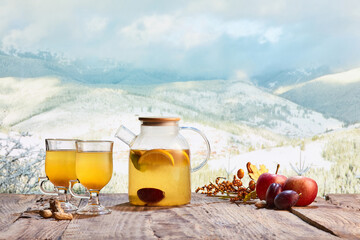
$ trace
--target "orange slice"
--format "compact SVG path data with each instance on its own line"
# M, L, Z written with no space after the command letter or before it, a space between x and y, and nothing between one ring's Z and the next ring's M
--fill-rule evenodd
M159 149L156 149L145 152L138 161L138 164L143 165L141 164L150 165L170 165L174 166L174 159L172 155L168 152L164 150Z
M188 155L183 149L182 151L186 164L189 165L190 165L190 160Z
M141 168L140 164L138 162L142 154L141 151L137 150L130 150L130 159L132 162L135 168L140 171L144 171L146 169Z

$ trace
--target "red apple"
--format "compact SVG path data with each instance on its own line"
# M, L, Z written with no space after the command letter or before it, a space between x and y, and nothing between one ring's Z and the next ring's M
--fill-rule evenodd
M297 192L299 194L301 194L297 203L296 202L296 206L306 206L312 203L316 197L317 196L318 188L316 181L310 178L302 176L295 176L287 179L287 181L286 181L283 189L286 190L293 190Z
M260 200L265 200L266 198L266 193L269 186L273 183L277 183L283 186L287 178L288 177L281 175L277 174L265 173L264 173L259 176L259 177L256 184L256 193Z

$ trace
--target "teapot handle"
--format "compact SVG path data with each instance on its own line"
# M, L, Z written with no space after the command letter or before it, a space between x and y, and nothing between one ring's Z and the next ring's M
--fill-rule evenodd
M195 172L202 168L207 162L210 157L210 153L211 151L209 142L205 135L199 130L197 128L191 127L180 127L180 130L188 130L193 131L201 135L201 136L204 140L207 148L207 152L205 160L202 162L197 166L193 168L191 168L191 172Z

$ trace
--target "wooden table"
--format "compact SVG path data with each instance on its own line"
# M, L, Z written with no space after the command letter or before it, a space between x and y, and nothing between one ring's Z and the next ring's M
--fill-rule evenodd
M53 219L43 219L37 214L38 210L47 206L49 197L41 195L28 195L0 194L0 239L152 239L254 239L336 239L340 238L351 239L360 239L360 195L328 195L326 200L319 197L314 203L307 207L296 207L290 211L279 211L264 209L258 209L253 205L229 203L229 201L193 193L191 204L185 206L169 208L149 207L138 207L132 206L128 203L127 194L103 194L100 199L103 205L109 207L113 212L109 215L92 217L75 215L73 220L57 221ZM86 202L72 199L73 203L82 206Z

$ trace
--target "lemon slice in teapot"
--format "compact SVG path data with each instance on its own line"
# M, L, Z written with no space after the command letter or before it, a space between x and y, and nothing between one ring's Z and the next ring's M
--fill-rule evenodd
M153 166L158 165L156 166L165 165L170 165L174 166L174 159L172 155L168 152L164 150L160 149L156 149L145 152L139 159L138 162L139 165L151 165Z
M183 150L182 149L183 156L185 160L186 164L190 164L190 160L187 152Z
M132 161L133 165L137 170L141 171L145 171L145 168L140 166L140 164L138 162L142 154L142 151L138 150L131 150L130 153L130 160Z
M184 166L188 166L190 165L190 161L188 153L186 150L172 150L171 153L175 160L178 165Z

